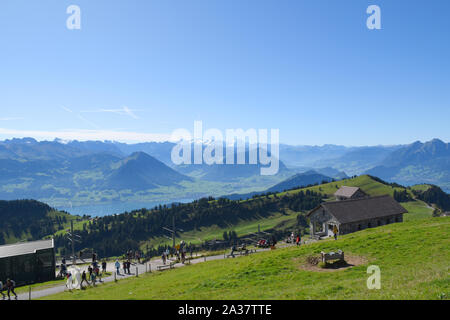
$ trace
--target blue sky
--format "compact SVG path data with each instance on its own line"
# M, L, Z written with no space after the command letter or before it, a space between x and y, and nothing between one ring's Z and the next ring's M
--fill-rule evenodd
M138 1L46 0L39 1L1 0L0 8L0 139L30 135L40 139L55 137L86 139L149 140L163 138L177 128L193 129L194 120L201 120L205 128L279 129L282 143L317 145L325 144L364 145L407 143L435 138L450 141L450 40L450 1L420 1L348 0L344 1L292 0L142 0ZM366 8L372 4L380 5L382 30L368 30ZM71 3L81 7L81 30L68 30L66 9Z

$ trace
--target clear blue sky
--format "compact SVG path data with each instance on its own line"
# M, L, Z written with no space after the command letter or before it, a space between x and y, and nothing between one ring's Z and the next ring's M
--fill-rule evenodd
M82 137L121 138L124 132L135 132L140 140L153 137L145 134L169 134L176 128L192 129L194 120L202 120L205 128L280 129L281 142L292 144L323 144L366 145L407 143L435 138L450 141L450 1L312 0L109 0L45 0L39 1L1 0L0 8L0 139L32 135L38 138L49 136ZM366 9L371 3L381 6L382 30L368 30ZM71 3L81 7L81 30L68 30L66 9Z

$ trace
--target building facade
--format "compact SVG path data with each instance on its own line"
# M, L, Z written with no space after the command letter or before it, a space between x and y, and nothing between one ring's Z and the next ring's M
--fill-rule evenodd
M323 238L333 236L333 230L336 225L339 234L346 234L365 229L403 221L403 214L408 211L388 195L375 197L368 197L346 200L342 200L323 203L308 213L310 221L310 233L312 238Z
M56 266L54 244L53 239L47 240L20 243L0 246L0 279L4 284L7 278L15 280L17 286L48 281L55 279L55 274Z

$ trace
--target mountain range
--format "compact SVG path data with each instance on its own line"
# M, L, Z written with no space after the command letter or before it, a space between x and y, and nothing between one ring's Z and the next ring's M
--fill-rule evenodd
M175 144L170 142L129 144L109 141L37 141L31 138L0 140L0 199L34 198L56 206L72 202L75 206L96 203L138 201L167 202L182 199L193 199L209 195L216 196L235 194L243 195L271 191L280 191L301 185L346 178L350 175L369 174L390 182L394 181L406 185L425 183L438 185L446 191L450 190L450 145L438 139L423 143L418 141L408 145L361 147L350 147L330 145L318 146L298 146L280 145L280 162L278 175L273 176L260 176L261 165L174 165L171 160L171 151ZM249 149L248 145L244 153L247 160Z

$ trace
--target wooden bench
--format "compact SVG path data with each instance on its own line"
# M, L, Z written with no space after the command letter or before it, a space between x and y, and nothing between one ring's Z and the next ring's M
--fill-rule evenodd
M325 263L328 261L337 260L345 261L344 260L344 252L340 250L337 251L339 252L332 252L326 253L322 251L321 254L322 262Z
M174 268L174 264L176 263L172 262L171 263L164 265L159 265L157 266L157 270L159 271L167 269L171 269Z

